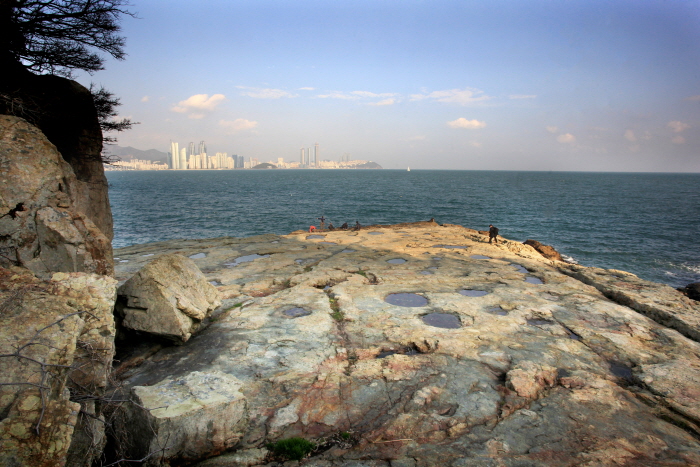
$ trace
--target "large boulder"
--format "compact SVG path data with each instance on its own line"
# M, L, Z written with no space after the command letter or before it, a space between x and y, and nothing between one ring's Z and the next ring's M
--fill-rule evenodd
M145 465L180 464L220 454L232 447L241 439L248 423L246 400L240 391L241 383L234 377L218 371L206 372L193 372L182 378L169 379L152 386L140 386L132 389L132 397L135 403L125 406L121 416L129 426L127 443L124 452L132 459L149 459Z
M0 267L18 266L26 267L40 277L49 278L53 272L89 272L106 275L113 275L113 259L110 239L79 209L81 195L74 190L79 185L71 167L38 128L17 117L2 115L0 119L0 166L3 176L0 185Z
M123 327L156 335L181 343L186 342L199 327L202 320L221 304L220 293L215 287L211 285L193 261L178 254L171 254L161 256L152 261L121 286L118 291L119 300L117 310Z
M101 415L92 402L103 396L114 353L113 340L114 335L113 312L117 281L109 277L83 273L59 274L50 281L39 280L27 270L18 268L8 269L0 268L0 311L3 321L0 334L0 411L3 415L0 425L0 465L63 466L74 450L80 450L81 463L72 465L89 465L104 447L103 419L88 436L80 430L92 426L92 417L86 423L84 413L92 410L91 415L98 421ZM74 443L74 438L91 439L87 442Z
M543 244L535 240L529 239L522 243L531 246L537 251L544 257L551 260L561 261L565 261L564 259L552 246Z

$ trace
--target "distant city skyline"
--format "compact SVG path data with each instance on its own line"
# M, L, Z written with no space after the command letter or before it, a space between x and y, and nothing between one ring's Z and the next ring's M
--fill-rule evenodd
M687 0L575 0L564 2L544 0L502 1L448 0L422 1L358 0L353 2L206 0L200 3L181 0L134 0L130 8L138 16L122 18L127 57L124 61L106 60L104 71L76 77L82 84L99 83L121 99L120 115L141 123L116 136L121 144L146 149L168 147L173 134L183 145L205 139L210 153L235 151L260 160L300 160L302 147L313 156L313 141L322 140L324 159L339 160L345 153L381 163L385 168L505 170L642 171L700 172L700 2ZM186 63L199 63L194 73L182 71ZM315 25L302 34L298 24Z

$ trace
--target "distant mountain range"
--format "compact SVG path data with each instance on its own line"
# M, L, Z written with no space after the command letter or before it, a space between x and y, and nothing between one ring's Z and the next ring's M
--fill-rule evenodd
M154 149L144 150L137 149L129 146L127 147L123 147L116 145L105 145L103 151L106 154L114 156L123 161L129 161L133 159L157 161L167 163L168 157L168 153L160 151Z

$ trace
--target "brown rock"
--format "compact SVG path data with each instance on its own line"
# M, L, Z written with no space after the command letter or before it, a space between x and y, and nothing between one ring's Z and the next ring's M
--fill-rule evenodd
M110 336L115 335L112 320L112 310L116 289L116 280L108 277L82 273L64 274L50 281L39 280L27 270L18 268L8 269L0 268L0 312L3 322L0 332L0 411L4 415L0 423L0 465L60 466L65 464L77 426L81 425L82 411L93 404L73 402L70 391L79 400L96 399L103 395L113 354ZM105 445L93 441L82 445L82 461L88 466ZM92 409L93 416L100 417L99 411Z
M550 245L545 245L535 240L529 239L522 243L531 246L543 256L548 259L553 260L560 261L564 261L563 257Z
M9 116L0 116L0 165L3 175L0 185L0 266L7 267L12 265L25 267L41 277L48 278L54 272L91 272L99 274L113 274L113 261L110 241L77 206L75 193L70 189L78 183L72 169L61 157L54 147L38 129L20 118Z

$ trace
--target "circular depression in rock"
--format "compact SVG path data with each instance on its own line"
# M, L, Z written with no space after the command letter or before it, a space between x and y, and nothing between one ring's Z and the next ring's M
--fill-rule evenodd
M424 275L433 275L434 273L432 271L424 270L419 273L419 274Z
M393 305L407 307L420 307L428 305L428 299L420 295L413 293L393 293L395 294L390 294L385 297L385 301Z
M204 258L206 257L206 253L199 253L188 256L191 259L199 259Z
M321 235L309 235L305 238L308 239L322 239L326 237L322 235Z
M436 261L439 261L443 259L440 257L433 257L432 259Z
M323 242L319 242L319 244L333 245L337 245L337 243L335 242L325 241L321 241Z
M489 292L483 290L463 289L459 291L459 293L465 296L474 297L481 297L487 295Z
M455 314L435 312L421 316L422 321L426 324L435 327L450 329L456 329L461 327L461 321Z
M504 316L508 314L508 312L499 306L489 308L485 311L488 313L497 315Z
M527 274L529 272L526 268L519 264L513 263L511 263L511 266L515 267L517 271L523 273Z
M295 307L283 311L283 314L289 317L294 318L310 315L312 313L311 312L303 308L299 307Z
M372 235L382 235L385 233L381 232L373 231L374 232L370 232L367 234Z
M544 284L544 282L540 279L536 277L530 276L529 276L525 278L525 282L539 285Z
M436 245L433 247L437 248L452 249L466 249L467 247L468 246L460 245Z
M342 253L351 253L356 251L357 250L349 249L345 249L340 252Z
M475 259L491 259L491 257L483 255L477 254L473 254L475 255L471 255L470 258Z
M252 255L248 255L237 257L233 262L227 263L224 264L229 267L234 267L242 263L249 262L251 262L257 259L269 257L271 255L266 255L250 254Z
M554 322L546 319L536 318L531 318L526 320L527 324L532 326L553 325L556 323Z
M387 263L392 264L402 264L408 262L404 259L400 258L396 258L388 260L387 259Z

